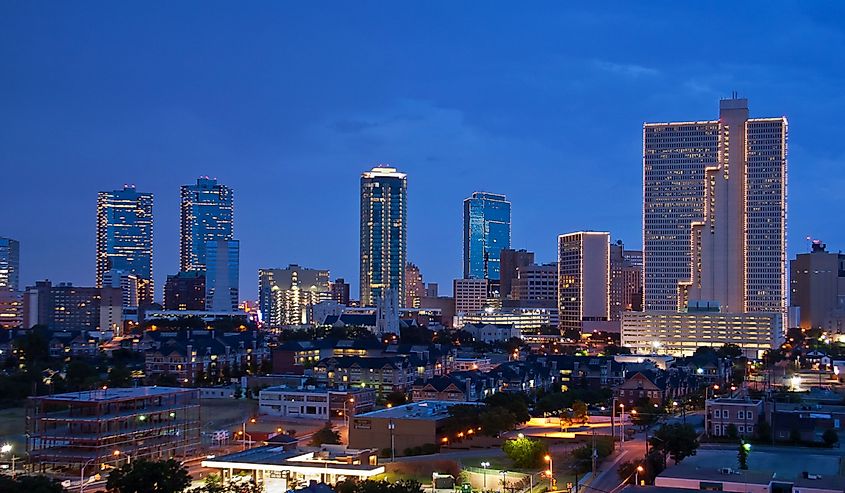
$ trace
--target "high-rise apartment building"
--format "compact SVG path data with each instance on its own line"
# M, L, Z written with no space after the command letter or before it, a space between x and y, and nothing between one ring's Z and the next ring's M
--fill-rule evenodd
M791 306L799 307L800 320L799 324L802 329L821 328L836 331L840 322L845 316L845 254L826 252L826 245L815 239L810 253L799 254L790 262Z
M168 275L164 289L164 306L165 310L178 310L201 311L205 310L206 284L206 273L203 271L190 271L188 272L180 272L175 275Z
M152 303L154 290L153 279L153 194L140 192L132 185L126 185L120 190L98 192L97 216L96 267L96 287L103 287L103 275L109 270L116 270L137 276L138 280L138 292L141 304Z
M205 270L207 261L207 254L206 250L208 242L220 240L228 241L233 239L233 221L234 217L233 192L231 188L218 183L216 179L201 176L194 185L182 185L181 190L180 253L180 271Z
M438 283L427 283L425 290L425 297L432 298L437 298L438 296L438 290L439 286Z
M407 175L387 166L377 166L361 175L360 244L360 302L362 306L374 306L377 300L385 296L385 290L391 289L397 293L404 293L404 273L407 251Z
M99 328L103 330L118 330L122 323L122 292L120 288L104 287L80 287L67 283L53 284L49 281L37 281L35 286L27 287L24 297L24 326L28 328L34 325L44 325L53 330L91 330Z
M145 286L136 274L115 269L111 269L103 273L102 287L121 288L122 296L122 307L138 307L140 299L142 286Z
M13 239L0 237L0 291L19 291L20 255L20 246L18 241Z
M350 301L350 287L349 283L346 283L344 278L338 278L330 283L331 300L343 305L349 305Z
M517 278L519 268L529 266L534 264L534 253L523 249L517 250L505 248L500 251L500 295L502 299L508 298L511 294L513 280Z
M510 248L511 228L511 203L506 200L506 195L483 192L474 192L470 197L464 200L463 262L465 279L486 279L490 281L492 289L498 289L500 277L500 254L502 249Z
M289 325L316 324L313 312L313 306L323 301L333 300L331 286L344 284L342 278L333 283L329 282L330 276L328 270L304 268L298 265L293 264L285 268L259 269L259 309L266 326L273 328L279 328ZM348 301L348 284L347 286L347 303Z
M558 310L561 329L582 331L595 330L608 330L610 317L609 295L610 273L610 235L606 232L576 232L559 236L558 277Z
M774 312L784 315L786 310L786 242L787 122L785 118L749 118L748 101L734 97L720 102L719 120L669 123L648 123L644 125L644 210L644 304L646 310L669 311L684 309L689 301L704 300L717 302L724 312Z
M19 291L5 290L0 290L0 329L9 329L23 327L23 301L24 293Z
M228 312L234 312L239 310L239 240L211 240L206 243L205 249L206 261L206 277L205 281L206 289L206 307L207 311Z
M425 287L423 281L422 275L418 266L408 261L405 268L405 302L404 306L407 308L420 308L420 301L425 295Z

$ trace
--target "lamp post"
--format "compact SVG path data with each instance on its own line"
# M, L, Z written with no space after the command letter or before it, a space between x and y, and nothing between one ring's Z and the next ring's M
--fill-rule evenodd
M490 466L490 462L485 461L480 463L481 467L484 469L483 478L483 488L485 491L487 487L487 483L486 479L487 475L487 470Z
M555 481L553 473L553 460L552 455L548 454L544 456L544 460L549 463L549 468L547 472L549 477L549 490L553 490L555 486Z
M82 465L80 472L80 483L79 492L82 493L84 492L84 471L86 467L98 459L96 457L89 460Z
M11 475L14 480L15 476L15 462L18 458L14 454L12 451L13 449L12 445L7 443L0 447L0 451L4 454L8 453L12 456L10 457L11 463Z
M635 485L638 486L639 486L639 478L638 480L639 473L643 472L644 470L643 466L639 465L638 465L635 471Z
M507 472L508 471L504 470L501 472L502 478L502 493L504 493L506 490L506 486Z
M127 464L131 463L131 455L126 453L123 453L119 450L114 450L113 452L113 456L117 458L118 457L122 454L126 456L126 460Z
M252 439L251 435L246 432L246 421L244 421L242 425L242 430L237 433L242 436L242 450L247 450L247 438L249 439L250 447L251 448ZM250 422L254 423L256 418L251 418Z
M625 439L625 420L624 407L625 409L624 403L620 403L620 424L621 428L620 437L621 443L623 443L624 445Z
M395 424L393 420L389 420L388 425L388 429L390 433L391 453L391 462L395 462L395 445L394 436ZM348 435L348 429L347 432Z

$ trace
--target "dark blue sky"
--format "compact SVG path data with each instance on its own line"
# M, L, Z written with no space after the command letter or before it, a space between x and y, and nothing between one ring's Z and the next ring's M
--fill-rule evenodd
M294 264L325 268L358 284L358 192L360 172L378 163L391 163L409 174L409 259L420 265L426 280L440 282L446 291L461 271L461 202L474 190L507 193L513 204L513 246L537 251L539 261L554 261L557 234L580 229L607 230L633 248L641 245L642 122L716 118L719 99L735 90L750 99L752 116L787 116L790 122L789 255L806 250L805 235L823 238L832 250L844 249L845 129L845 10L839 3L729 2L706 7L688 2L623 2L593 10L567 6L562 2L37 2L8 0L0 4L0 234L22 240L22 283L44 278L93 284L96 192L130 183L155 194L155 266L158 297L166 274L178 271L178 187L202 175L214 176L236 189L236 237L241 240L241 289L245 298L257 295L256 268Z

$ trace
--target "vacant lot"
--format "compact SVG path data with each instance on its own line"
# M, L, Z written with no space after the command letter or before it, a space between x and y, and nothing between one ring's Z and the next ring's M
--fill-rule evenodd
M222 429L228 429L256 415L258 406L257 401L244 399L237 400L227 399L203 399L200 401L201 407L201 416L204 432L211 432Z
M25 449L25 407L15 407L13 408L0 409L0 444L11 443L19 456Z

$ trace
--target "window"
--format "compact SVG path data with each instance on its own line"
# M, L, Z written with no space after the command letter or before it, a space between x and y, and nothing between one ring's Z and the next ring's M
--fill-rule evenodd
M737 419L744 419L745 417L745 412L741 410L737 412Z
M719 409L715 409L717 410L714 410L714 417L717 418L721 418L721 411Z

